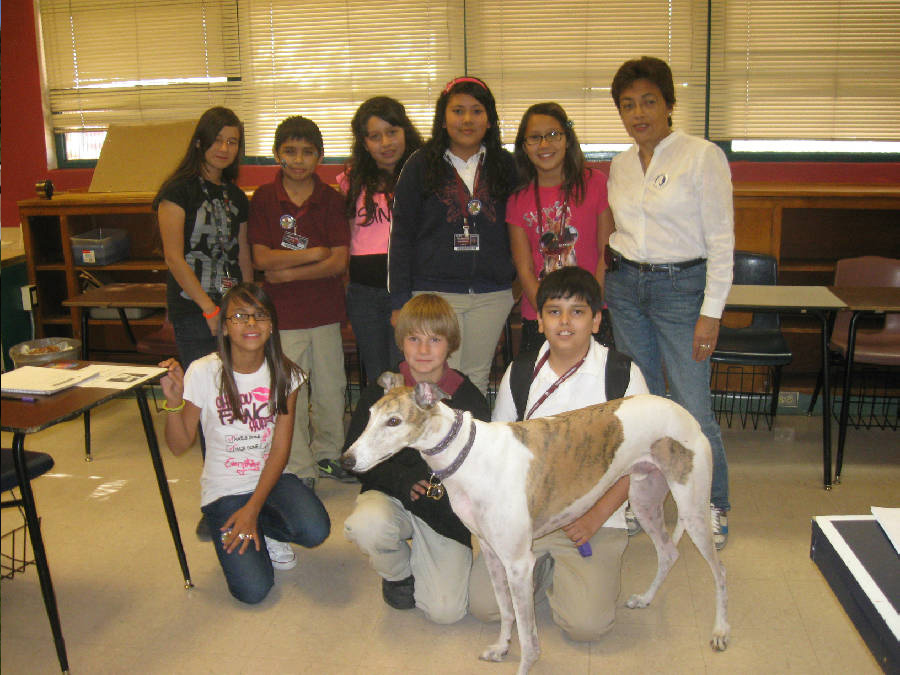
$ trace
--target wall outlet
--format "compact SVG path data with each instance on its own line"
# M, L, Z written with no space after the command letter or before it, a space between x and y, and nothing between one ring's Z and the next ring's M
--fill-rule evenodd
M779 398L778 402L779 406L789 408L797 408L799 405L799 392L790 391L786 392L783 391L779 393Z
M33 307L38 304L36 286L34 285L29 285L20 287L22 308L25 311L31 311Z

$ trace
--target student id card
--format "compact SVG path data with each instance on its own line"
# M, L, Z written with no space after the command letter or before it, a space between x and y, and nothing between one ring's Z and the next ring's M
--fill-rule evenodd
M309 239L297 233L290 231L285 231L282 238L281 245L284 248L291 250L302 250L307 248Z

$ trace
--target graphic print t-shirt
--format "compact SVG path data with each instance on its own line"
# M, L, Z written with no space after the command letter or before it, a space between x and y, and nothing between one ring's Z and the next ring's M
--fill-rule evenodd
M507 203L506 221L525 230L532 253L535 275L539 278L563 266L578 266L595 274L599 256L597 237L598 217L608 206L605 174L596 169L585 173L585 196L582 204L576 204L574 197L567 202L559 186L539 188L542 215L538 216L533 186L529 186L511 196ZM536 311L523 295L521 310L523 318L533 320L537 317Z
M271 447L276 415L269 407L269 369L266 361L254 374L234 373L241 401L240 415L232 411L224 394L220 393L221 371L222 365L217 353L213 353L193 362L185 375L184 398L201 408L201 424L206 440L207 450L201 482L201 507L225 495L244 494L254 492ZM291 391L300 386L302 380L296 377L291 383Z
M238 282L242 280L238 260L239 247L238 240L239 226L248 220L249 201L243 191L231 182L220 185L193 177L170 185L160 198L179 205L185 213L183 254L187 263L210 298L217 302L222 294L222 278L228 277ZM170 273L167 277L167 296L168 312L170 317L194 313L199 314L201 310L189 297ZM227 222L224 230L216 224L216 214L226 214Z

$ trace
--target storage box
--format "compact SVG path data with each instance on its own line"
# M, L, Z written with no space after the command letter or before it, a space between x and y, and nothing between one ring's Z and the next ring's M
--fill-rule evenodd
M103 230L96 229L71 237L71 245L75 265L103 265L118 261L128 257L129 253L129 239L127 230L107 228Z

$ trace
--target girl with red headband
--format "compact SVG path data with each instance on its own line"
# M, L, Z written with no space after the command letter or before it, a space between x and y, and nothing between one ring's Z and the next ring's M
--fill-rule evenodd
M506 226L506 200L516 182L514 159L501 145L499 122L494 98L484 81L473 77L460 77L449 82L437 100L431 138L405 165L396 186L389 256L389 289L394 316L415 293L433 292L443 296L455 311L461 328L462 345L450 361L450 366L468 375L480 390L485 394L497 341L513 303L511 284L515 274Z

